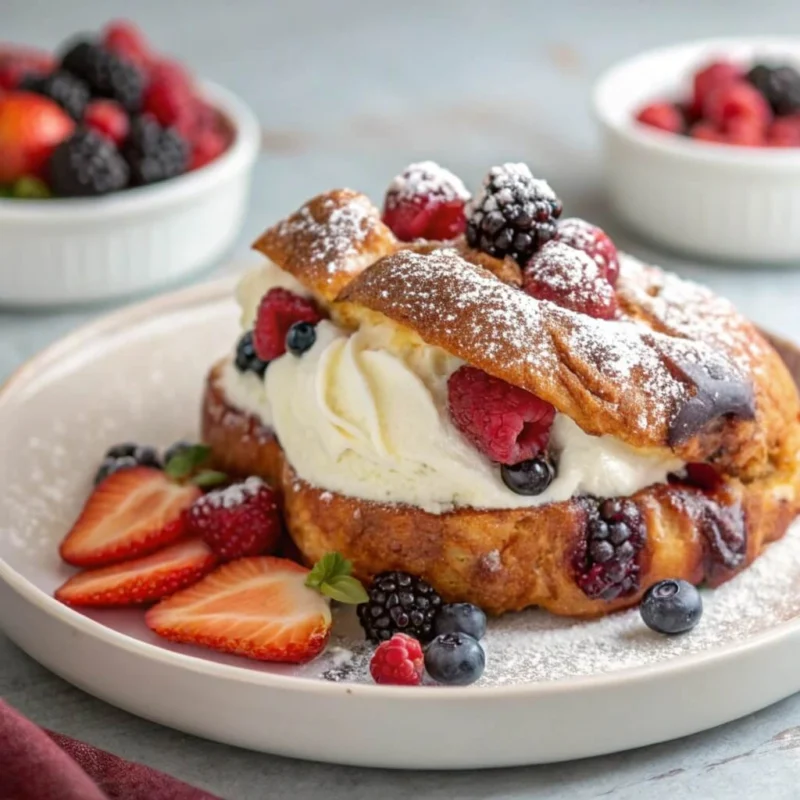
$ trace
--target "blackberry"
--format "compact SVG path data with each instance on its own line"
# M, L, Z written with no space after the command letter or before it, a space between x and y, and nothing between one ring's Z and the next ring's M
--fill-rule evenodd
M20 89L48 97L64 109L74 120L79 121L83 118L85 110L90 98L90 92L88 87L84 82L67 71L59 70L49 75L43 76L30 74L24 77L21 82Z
M146 466L161 469L162 463L155 449L148 446L141 446L134 443L121 443L108 449L94 479L95 484L99 483L110 475L119 471L139 466Z
M483 181L483 188L468 206L466 236L469 245L499 259L509 255L521 265L526 263L542 244L554 238L556 231L556 221L563 211L561 202L546 181L534 178L526 164L507 163L499 167L493 167Z
M636 560L646 541L646 526L637 505L629 499L609 499L600 502L594 501L587 502L587 516L586 533L583 546L576 555L577 584L590 599L612 600L618 597L632 594L638 589L640 568Z
M434 635L434 619L442 604L440 595L424 580L404 572L392 571L381 573L375 578L368 592L369 600L357 607L358 617L368 639L376 642L387 641L396 633L405 633L424 643L430 641Z
M89 130L79 130L71 137L58 145L51 155L48 165L50 187L55 195L63 197L85 197L102 195L125 188L128 184L129 172L127 165L113 144L101 135Z
M176 130L162 127L154 118L144 115L133 120L128 138L122 148L122 152L129 165L131 174L131 185L138 186L151 184L169 179L180 175L186 171L189 163L189 146Z
M243 373L252 372L258 376L263 378L269 362L261 360L257 355L255 351L252 331L248 331L239 339L236 350L235 365L238 371Z
M140 109L145 85L145 77L137 67L110 51L89 41L80 41L73 45L62 57L61 68L72 74L87 84L93 96L114 99L130 113L135 113Z
M787 65L778 65L756 64L747 74L747 79L764 97L768 102L776 115L788 115L800 110L800 73L794 67Z
M555 469L551 461L545 457L539 457L511 465L501 465L501 477L506 486L514 492L520 495L534 496L544 493L555 477Z

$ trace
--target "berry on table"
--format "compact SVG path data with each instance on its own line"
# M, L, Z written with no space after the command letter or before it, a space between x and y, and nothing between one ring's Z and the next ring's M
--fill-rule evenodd
M789 65L779 65L755 64L747 74L747 80L766 100L775 114L780 116L792 114L800 111L800 71Z
M618 305L615 290L596 260L586 253L562 242L548 242L532 259L524 271L522 288L530 295L540 300L548 301L567 309L599 319L614 319L618 313Z
M129 136L122 148L122 153L129 166L131 186L139 186L148 185L182 175L188 167L189 150L186 142L176 130L169 128L163 128L156 120L144 114L132 120Z
M134 64L101 46L89 41L79 41L69 48L61 59L61 68L81 79L87 84L93 96L107 98L117 101L131 114L140 110L145 82L144 73Z
M469 245L498 258L509 256L515 259L520 265L524 265L539 248L556 235L556 222L562 212L562 203L546 181L534 178L526 163L507 163L492 168L484 179L481 191L466 207L467 222L466 237Z
M462 366L448 378L448 397L450 416L455 426L480 452L493 461L503 464L514 464L536 457L546 450L555 413L553 406L522 389L471 366Z
M423 642L429 641L434 636L433 625L435 617L442 604L441 597L426 580L400 571L383 572L377 576L368 590L368 601L359 605L357 609L358 617L368 639L377 642L389 640L395 633L405 633Z
M70 73L63 70L58 70L47 75L41 76L35 74L26 76L21 80L19 88L25 91L29 91L50 98L65 110L74 120L79 121L83 118L85 110L90 98L90 92L88 86L82 81Z
M487 620L485 612L473 604L463 602L443 605L437 614L434 623L434 629L436 636L451 633L463 633L477 640L482 639L486 632Z
M316 340L316 329L314 324L309 322L297 322L290 327L286 337L286 350L296 356L300 356L310 349L314 344Z
M102 195L122 189L128 185L129 175L128 165L111 142L99 134L91 130L80 130L56 147L50 159L48 167L50 185L55 195L63 197L85 197Z
M425 668L431 678L439 684L462 686L472 684L482 676L485 668L486 658L484 649L476 639L464 633L446 633L436 637L427 647L425 653Z
M466 224L464 213L465 204L470 196L463 183L456 175L432 161L411 164L391 182L384 201L383 220L400 241L412 241L417 239L450 240L464 232Z
M235 364L237 370L242 373L251 372L258 376L263 378L269 363L260 359L256 353L253 340L253 331L248 331L240 337L236 347Z
M695 586L683 579L668 579L656 583L647 590L640 604L640 613L645 624L654 631L665 634L677 634L686 632L694 628L701 618L703 611L702 597Z
M413 637L400 633L396 633L389 640L381 643L374 652L369 667L373 679L377 684L398 685L417 685L421 683L424 661L423 651L419 641Z
M112 100L99 99L91 102L87 105L84 116L84 123L90 128L106 137L118 147L126 140L130 129L130 123L128 115L120 105Z
M281 287L274 287L262 298L258 310L253 335L253 340L257 356L263 361L270 361L282 355L286 351L288 330L296 323L305 322L315 324L323 318L313 302Z
M659 102L647 105L638 112L636 116L636 120L641 123L657 129L672 133L682 133L685 123L684 116L680 109L673 104L664 102Z
M604 276L612 286L616 284L619 273L618 251L610 237L599 227L579 218L567 218L559 221L556 234L555 241L561 242L585 253L594 259Z
M555 468L550 460L545 457L539 457L511 465L501 465L501 476L506 486L518 495L537 496L546 491L555 477Z
M278 543L282 528L276 492L259 478L251 477L245 481L212 491L196 500L188 511L187 526L189 532L202 538L220 559L228 561L243 557L267 554L274 551Z

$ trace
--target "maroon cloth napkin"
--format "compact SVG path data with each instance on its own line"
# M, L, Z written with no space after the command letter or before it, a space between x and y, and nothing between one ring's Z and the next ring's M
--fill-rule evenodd
M0 700L0 800L220 800L214 796L143 765L127 761L109 753L59 734L43 731Z

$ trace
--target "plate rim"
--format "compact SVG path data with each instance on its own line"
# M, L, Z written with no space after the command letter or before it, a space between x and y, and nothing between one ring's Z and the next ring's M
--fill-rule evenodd
M84 634L102 640L148 660L164 662L199 674L282 691L331 695L362 693L385 699L429 701L431 691L437 692L437 701L457 702L472 698L501 699L527 698L564 693L577 694L615 688L624 683L647 683L663 677L716 666L737 660L753 650L780 644L793 635L800 634L800 615L744 639L698 652L671 658L657 663L592 674L588 676L571 676L550 680L486 687L424 687L428 691L420 692L418 687L386 686L275 674L241 666L214 662L200 656L173 651L129 636L71 609L32 583L0 556L0 579L25 600L55 619ZM213 303L228 299L240 275L234 274L164 294L123 307L80 326L46 347L20 365L0 386L0 413L17 392L25 390L30 379L42 375L42 369L67 352L78 352L87 340L112 332L124 333L125 329L138 320L176 311L201 303Z

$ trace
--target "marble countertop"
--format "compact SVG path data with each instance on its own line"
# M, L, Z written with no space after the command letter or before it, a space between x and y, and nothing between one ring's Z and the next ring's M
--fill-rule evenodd
M517 0L370 3L365 0L262 2L255 0L137 0L134 14L158 47L189 61L206 77L226 85L248 100L263 124L263 153L257 168L250 211L236 253L241 254L262 229L313 194L336 185L350 185L379 198L388 180L409 161L430 158L441 161L474 186L491 163L524 159L559 191L570 215L584 216L603 225L625 249L708 283L731 298L759 324L800 341L800 270L698 264L658 251L619 228L604 207L597 133L589 109L590 88L597 75L614 61L648 47L711 35L800 34L800 20L790 0L721 3L673 0L669 3ZM398 773L308 764L213 744L142 721L80 692L44 670L0 635L0 695L40 724L155 766L231 800L291 796L331 800L369 798L599 798L752 797L795 798L800 770L800 695L741 721L673 743L570 764L469 773ZM130 13L131 4L120 0L40 0L0 0L3 39L52 46L76 30L97 28L108 18ZM95 307L51 313L0 312L0 379L44 345L109 309ZM214 265L198 281L231 267Z

